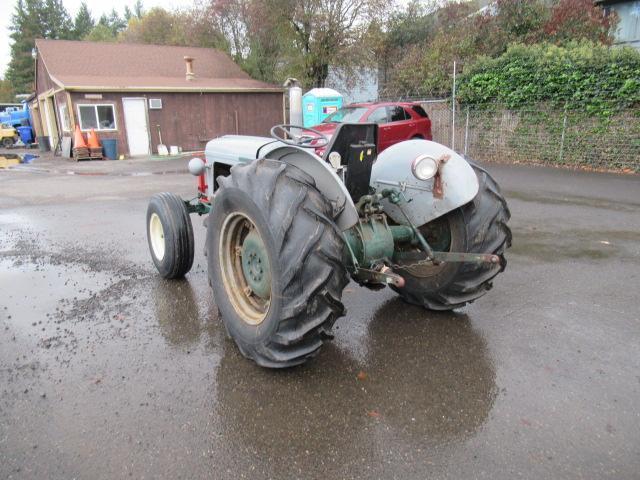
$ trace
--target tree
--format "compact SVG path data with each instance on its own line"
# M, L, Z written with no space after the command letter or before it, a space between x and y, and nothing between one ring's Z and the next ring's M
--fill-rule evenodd
M367 46L365 40L371 18L383 16L388 3L380 0L263 0L267 11L272 12L284 21L280 32L291 40L291 47L288 52L290 60L290 70L308 86L323 87L331 66L347 72L355 70L372 60L371 50Z
M130 19L128 28L119 35L120 40L131 43L143 43L152 44L209 47L226 49L226 43L223 35L217 30L215 25L208 20L199 10L170 12L158 7L153 8L140 19L134 16Z
M42 11L41 20L43 22L44 38L57 39L69 39L73 37L73 24L69 14L62 3L62 0L45 0L44 7Z
M114 42L118 39L114 35L112 29L108 26L103 23L98 22L92 30L82 39L85 40L97 42Z
M133 12L134 16L138 19L142 18L144 14L143 4L141 0L136 0L136 1L133 8Z
M7 103L11 103L15 102L15 93L12 87L10 82L6 79L0 79L0 102Z
M108 18L108 25L112 31L114 36L116 36L127 28L127 22L124 18L120 17L114 7L111 12Z
M18 0L13 13L9 29L12 41L11 48L11 57L7 71L6 78L10 83L14 91L24 93L32 92L34 79L34 61L32 57L32 50L35 46L35 38L45 38L45 32L43 28L43 15L44 5L42 0Z
M555 43L562 44L574 40L588 40L609 45L613 42L612 32L618 20L614 12L606 14L602 8L596 5L590 0L561 0L553 6L549 18L544 27L545 34Z
M402 58L413 45L425 43L432 38L435 32L435 17L433 13L433 5L428 6L417 0L412 0L404 9L392 12L387 22L373 21L369 29L367 42L371 44L378 62L379 77L383 85L386 85L390 78L393 65L397 62L398 58Z
M525 41L529 43L533 43L538 40L543 27L546 21L549 17L549 9L546 3L541 0L497 0L497 13L495 17L496 22L499 28L506 33L509 41Z
M77 14L74 20L73 35L74 39L80 40L85 38L91 31L94 27L95 23L88 8L86 3L82 2Z

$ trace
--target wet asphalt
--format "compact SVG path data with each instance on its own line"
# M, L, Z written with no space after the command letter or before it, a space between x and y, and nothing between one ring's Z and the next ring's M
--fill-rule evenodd
M513 247L508 253L508 266L487 295L465 309L450 313L432 313L403 303L388 289L374 293L350 283L343 295L348 314L337 322L334 338L309 365L285 371L264 370L243 359L222 326L207 282L201 219L195 217L196 257L193 269L183 281L164 281L156 274L148 254L145 233L146 202L152 193L167 190L189 197L196 186L181 162L120 162L78 165L46 160L0 173L0 478L51 479L154 478L355 478L640 479L640 177L589 173L519 166L488 166L505 191L512 213Z

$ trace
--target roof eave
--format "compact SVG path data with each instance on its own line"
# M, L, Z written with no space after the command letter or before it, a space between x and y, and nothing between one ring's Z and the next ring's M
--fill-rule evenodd
M81 92L146 92L169 93L266 93L283 93L284 89L276 87L271 88L255 87L257 88L241 87L200 87L196 86L180 87L135 86L126 87L104 86L67 85L63 88L68 91Z

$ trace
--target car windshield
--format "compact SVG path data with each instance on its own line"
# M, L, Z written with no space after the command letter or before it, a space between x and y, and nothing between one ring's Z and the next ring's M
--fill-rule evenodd
M343 107L330 115L323 120L322 123L354 123L359 122L361 118L367 109L363 107Z

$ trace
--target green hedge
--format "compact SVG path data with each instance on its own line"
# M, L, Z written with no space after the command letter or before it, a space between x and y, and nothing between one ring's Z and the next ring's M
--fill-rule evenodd
M498 103L512 109L517 109L541 102L550 103L571 109L582 110L585 114L603 117L610 117L620 110L640 106L640 53L630 48L610 47L588 43L571 43L565 46L558 46L550 44L522 45L512 45L501 57L480 59L461 76L458 92L460 103L478 106Z

